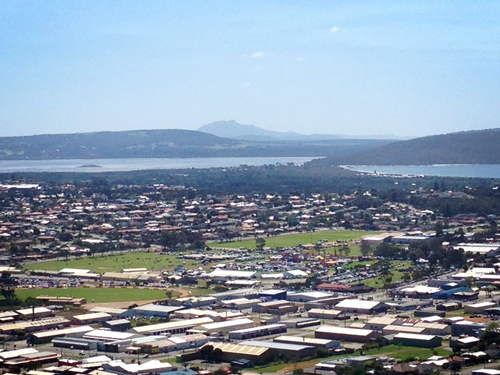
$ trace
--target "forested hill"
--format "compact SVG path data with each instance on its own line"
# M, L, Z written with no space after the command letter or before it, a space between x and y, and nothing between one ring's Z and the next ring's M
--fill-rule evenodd
M89 133L39 135L18 137L0 137L0 159L38 159L117 158L150 157L181 157L188 153L194 156L201 153L201 150L212 148L228 148L236 146L238 142L234 140L222 138L201 132L185 130L140 130L136 131L101 132Z
M417 138L405 141L396 142L369 150L348 154L330 157L316 162L331 165L417 165L444 164L500 164L500 129L490 129L486 130L462 132Z
M27 136L19 137L0 137L0 160L33 159L93 159L116 158L192 158L215 157L282 157L305 156L319 157L337 155L373 148L391 142L387 140L347 140L279 141L266 142L256 141L247 141L224 138L198 131L168 129L166 130L146 130L106 132Z

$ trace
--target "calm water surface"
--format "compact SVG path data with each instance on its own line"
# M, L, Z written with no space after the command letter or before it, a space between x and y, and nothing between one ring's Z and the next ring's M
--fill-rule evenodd
M78 159L44 160L24 160L0 161L0 173L27 172L112 172L142 170L157 169L173 169L231 167L236 167L242 165L256 166L293 163L299 165L319 157L237 157L235 158L148 158L126 159Z

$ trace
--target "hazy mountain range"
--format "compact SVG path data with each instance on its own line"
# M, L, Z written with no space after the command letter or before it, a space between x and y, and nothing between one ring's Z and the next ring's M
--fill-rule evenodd
M164 130L145 130L45 135L14 137L0 137L0 159L14 160L25 159L90 159L113 158L185 158L208 157L280 157L309 156L318 157L338 155L374 148L390 142L386 140L360 140L338 139L288 141L276 140L258 141L226 138L198 131L168 129Z
M344 139L334 135L305 135L289 132L283 133L270 131L250 125L242 125L232 121L222 121L203 126L197 131L172 129L162 130L144 130L27 136L19 137L0 137L0 160L33 159L88 159L111 158L170 158L223 157L287 157L298 156L327 157L323 160L315 161L316 165L363 164L371 165L478 164L500 164L500 129L494 129L445 134L418 138L402 141L387 139Z
M392 135L373 135L351 136L332 134L304 134L293 132L280 132L267 130L257 126L240 124L232 119L227 121L219 121L208 124L201 127L196 130L221 137L244 140L265 141L274 141L278 140L287 141L292 141L346 139L403 139Z

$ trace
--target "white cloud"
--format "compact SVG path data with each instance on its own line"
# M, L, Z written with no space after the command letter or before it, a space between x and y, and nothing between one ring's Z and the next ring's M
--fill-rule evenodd
M336 26L333 27L329 30L333 33L337 33L336 32L340 31L340 28Z
M266 53L264 52L256 52L252 54L251 57L254 58L260 58L266 56Z

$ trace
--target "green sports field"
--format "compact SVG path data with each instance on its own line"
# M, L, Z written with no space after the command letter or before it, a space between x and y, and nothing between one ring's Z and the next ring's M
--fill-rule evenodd
M24 300L29 297L36 297L40 295L47 295L57 297L72 297L85 298L87 303L96 302L108 302L139 301L161 299L166 299L167 297L164 290L159 290L130 288L35 288L31 289L19 289L15 291L19 299ZM174 292L172 297L176 297L178 293Z
M391 261L391 267L392 283L398 282L403 280L404 272L401 270L412 266L412 262L408 261ZM382 288L383 284L382 276L377 278L373 278L364 280L363 283L368 286L376 288Z
M286 234L278 236L268 237L264 238L266 242L265 246L273 248L280 247L289 247L296 246L300 244L314 244L321 240L325 240L328 242L357 240L366 235L372 235L381 233L379 232L374 232L354 230L332 230L328 231L320 231L305 233L300 233ZM254 249L256 246L255 239L247 239L239 241L219 243L213 243L209 246L224 248L245 248Z
M189 268L200 266L200 262L194 260L178 259L173 255L163 255L153 252L134 252L130 253L100 256L102 255L98 255L76 259L28 263L23 267L28 270L45 270L58 271L64 268L70 268L89 269L97 273L114 272L119 272L123 269L130 268L146 268L149 270L172 270L179 265Z

